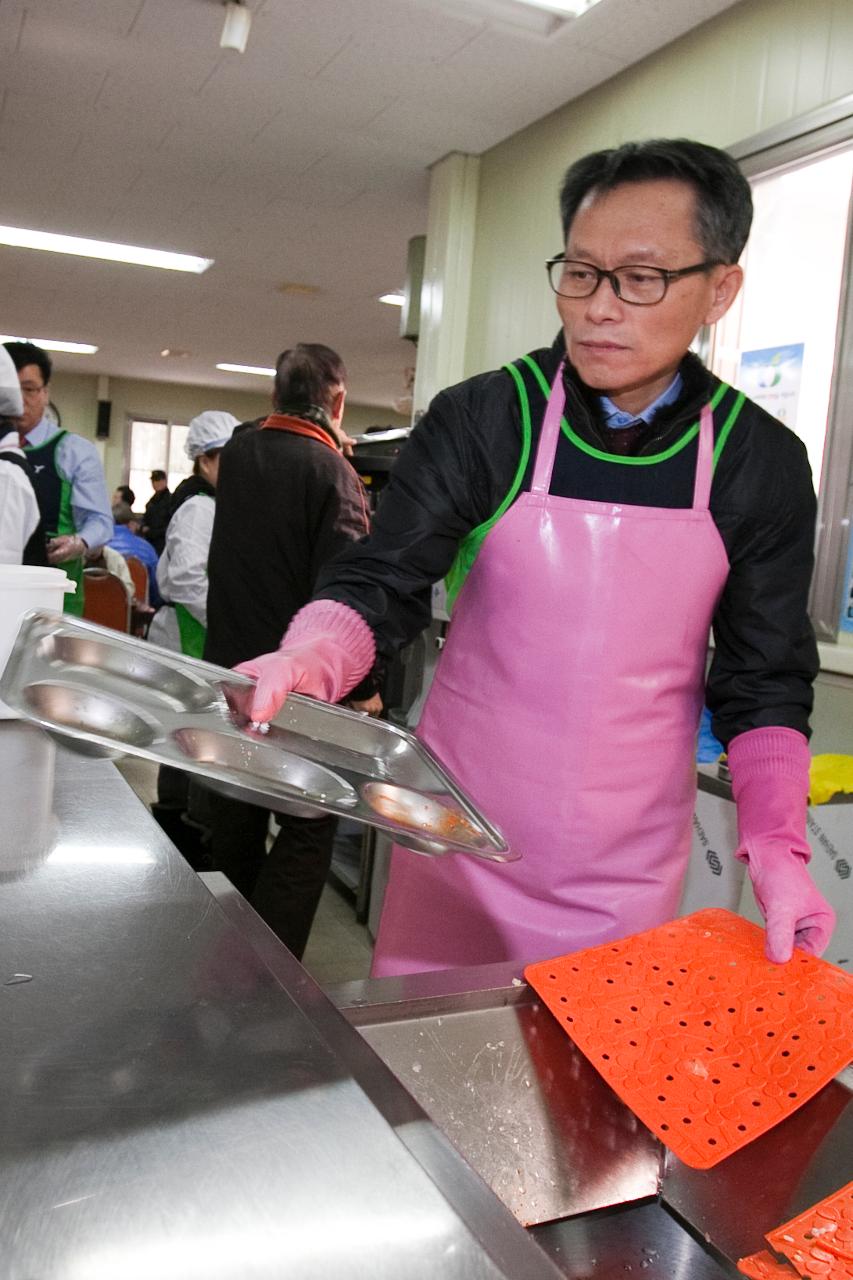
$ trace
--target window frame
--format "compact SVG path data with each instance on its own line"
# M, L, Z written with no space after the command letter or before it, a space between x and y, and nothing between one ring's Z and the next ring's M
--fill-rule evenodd
M853 195L850 196L832 380L829 400L815 544L815 566L808 609L819 641L838 644L843 590L853 510ZM853 93L748 138L727 149L749 179L763 176L796 163L853 143Z

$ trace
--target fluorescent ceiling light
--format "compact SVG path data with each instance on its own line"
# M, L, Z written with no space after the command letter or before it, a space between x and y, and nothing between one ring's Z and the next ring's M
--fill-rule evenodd
M383 303L390 305L403 307L405 300L404 292L399 291L384 294L379 296L378 300Z
M251 25L252 15L250 11L241 0L226 0L226 13L220 41L220 47L234 50L241 53L245 52L246 46Z
M598 0L516 0L516 3L524 4L530 7L568 16L578 16L600 1Z
M212 265L213 260L174 252L20 228L0 226L0 244L62 253L98 259L202 274Z
M77 354L95 354L99 348L95 345L71 342L60 340L4 335L0 335L0 343L13 342L29 342L46 350Z
M268 368L229 363L217 363L216 368L223 371L239 373L244 373L270 377L274 377L276 373L275 368Z

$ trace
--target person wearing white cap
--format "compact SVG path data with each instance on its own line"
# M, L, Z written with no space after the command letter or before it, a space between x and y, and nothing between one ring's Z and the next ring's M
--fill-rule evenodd
M16 423L23 413L23 398L15 365L9 353L0 344L0 564L47 564L44 536L40 536L41 520L37 499L32 485L29 465L19 444L19 435Z
M149 641L196 658L202 656L207 625L207 563L213 526L220 452L230 439L238 419L225 411L207 410L193 418L189 425L185 449L193 464L193 474L179 486L174 495L174 505L167 529L165 546L157 568L157 580L161 595L168 604L157 612L149 630Z

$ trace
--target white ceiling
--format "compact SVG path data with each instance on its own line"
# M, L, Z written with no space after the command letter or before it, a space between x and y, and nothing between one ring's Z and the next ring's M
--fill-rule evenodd
M0 332L95 343L97 356L56 356L57 369L266 390L259 378L216 372L220 360L268 367L282 348L298 340L323 341L338 349L349 367L351 399L390 407L403 390L403 369L414 360L411 345L398 337L399 311L376 302L377 294L403 284L407 240L425 231L429 165L451 151L481 152L725 9L734 0L608 0L548 36L490 15L487 0L247 0L254 19L245 55L218 48L224 13L221 0L0 0L0 223L188 252L216 259L207 274L195 276L0 246ZM319 287L313 297L285 296L278 287L289 280ZM189 350L184 359L162 359L164 346ZM505 16L514 0L493 0Z

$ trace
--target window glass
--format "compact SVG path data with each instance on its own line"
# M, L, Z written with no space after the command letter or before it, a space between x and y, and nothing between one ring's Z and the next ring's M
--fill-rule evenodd
M816 489L820 487L835 355L853 164L853 148L829 153L752 180L755 214L750 239L743 260L745 284L737 303L716 327L711 348L710 365L719 376L739 387L798 434L807 447Z
M192 472L192 465L184 450L188 429L187 425L140 419L133 419L130 424L129 474L128 481L136 496L136 510L142 510L153 493L150 481L150 471L160 469L167 472L169 489L173 492L182 479Z

